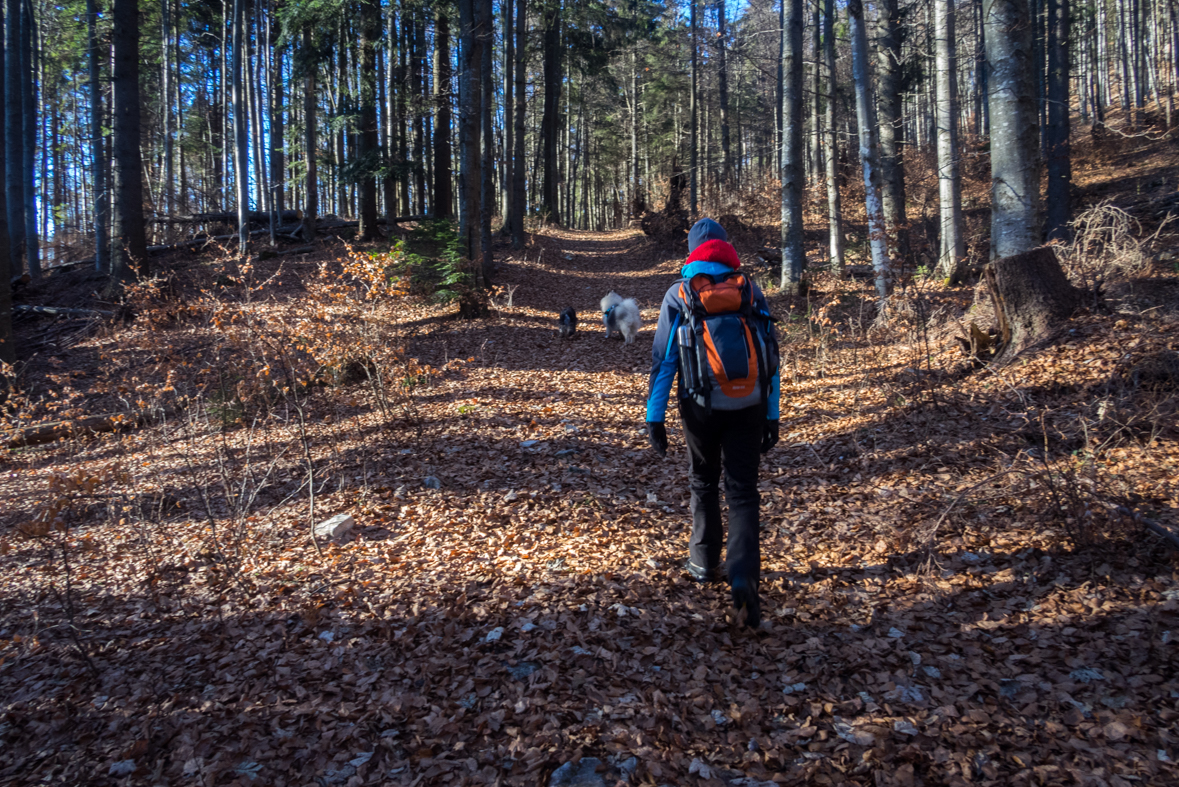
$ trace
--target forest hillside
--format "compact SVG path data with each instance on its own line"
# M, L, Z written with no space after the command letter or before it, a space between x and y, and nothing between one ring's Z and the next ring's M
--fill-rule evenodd
M642 424L654 318L687 248L627 229L600 232L536 227L520 250L497 244L496 289L483 301L470 295L449 223L403 222L388 241L356 242L348 226L308 244L290 240L229 275L220 246L170 249L153 258L158 277L130 286L124 303L105 303L100 274L69 266L16 289L16 304L77 311L17 312L22 364L8 403L0 527L0 777L5 783L140 784L1173 784L1177 777L1179 473L1179 277L1172 228L1155 215L1179 179L1173 140L1145 136L1083 139L1074 146L1078 215L1093 223L1054 252L1086 300L1058 331L1004 365L969 355L971 326L988 336L996 317L984 280L950 287L927 271L908 270L881 319L861 223L851 214L849 276L812 271L803 294L779 288L759 259L778 225L751 212L723 217L746 267L765 281L783 346L781 443L762 460L762 627L737 628L724 586L697 586L682 572L689 523L682 436L672 415L669 457L650 451ZM635 345L604 339L597 302L611 288L640 302L644 325ZM558 338L556 313L571 304L581 320L574 339ZM821 233L824 219L811 209L806 232ZM967 200L986 186L975 177L964 182ZM338 514L353 523L319 529Z

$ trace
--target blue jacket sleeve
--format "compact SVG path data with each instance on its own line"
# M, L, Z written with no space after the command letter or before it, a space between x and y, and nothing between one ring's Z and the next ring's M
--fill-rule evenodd
M646 410L646 422L661 422L665 420L668 401L678 368L678 355L675 338L681 315L669 293L662 304L652 350L652 364L649 381L649 392Z
M767 420L780 420L780 365L771 378L767 395ZM755 283L754 301L758 308L769 314L769 307L764 295ZM770 329L776 330L771 322Z

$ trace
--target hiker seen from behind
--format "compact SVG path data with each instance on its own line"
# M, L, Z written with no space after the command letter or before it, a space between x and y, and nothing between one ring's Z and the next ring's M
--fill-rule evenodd
M687 573L697 582L716 582L727 576L738 618L754 629L760 626L760 569L758 468L761 455L769 451L779 440L779 350L773 321L764 295L748 275L741 272L739 257L720 224L708 218L699 220L689 232L689 255L678 279L668 290L662 302L653 347L646 416L648 436L656 452L665 457L668 445L665 417L673 380L687 448L692 522ZM727 546L721 516L719 482L723 473L729 512ZM721 561L723 545L725 553L723 571Z

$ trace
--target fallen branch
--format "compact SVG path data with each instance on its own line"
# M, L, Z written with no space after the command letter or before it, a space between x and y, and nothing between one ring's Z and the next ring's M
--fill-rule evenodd
M109 317L116 316L114 312L105 310L72 308L36 305L17 304L13 306L13 312L18 313L27 313L71 317Z
M315 250L313 246L302 246L277 252L275 256L280 256L302 254L313 253Z
M1134 522L1140 524L1161 537L1167 542L1173 550L1179 551L1179 533L1166 526L1123 506L1112 506L1113 510L1127 517Z
M148 223L161 224L221 223L226 224L236 224L238 220L237 211L232 212L220 212L200 213L189 216L163 217L154 217L147 219ZM247 218L248 223L257 224L269 224L270 217L269 213L258 211L249 211ZM300 211L286 210L277 216L280 223L285 222L298 221L301 217Z
M81 260L69 261L49 266L45 271L51 272L70 269L82 266L91 266L95 265L95 258L91 258Z
M388 218L378 218L376 224L392 224L413 221L424 221L431 217L427 215L410 215ZM352 220L350 221L334 222L330 224L317 224L316 231L328 231L338 229L355 227L359 226L359 220Z
M188 240L168 245L154 246L150 246L147 250L150 255L159 252L205 245L215 242L231 241L236 239L240 236L236 233L214 236L202 236ZM257 236L269 233L269 229L250 230L249 237Z

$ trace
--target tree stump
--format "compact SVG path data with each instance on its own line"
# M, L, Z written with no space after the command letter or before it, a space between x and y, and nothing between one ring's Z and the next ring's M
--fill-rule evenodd
M1000 364L1008 362L1025 349L1050 337L1064 321L1070 317L1080 303L1080 293L1068 281L1051 247L1040 247L1033 250L993 261L984 271L994 305L999 334L999 347L994 362Z

